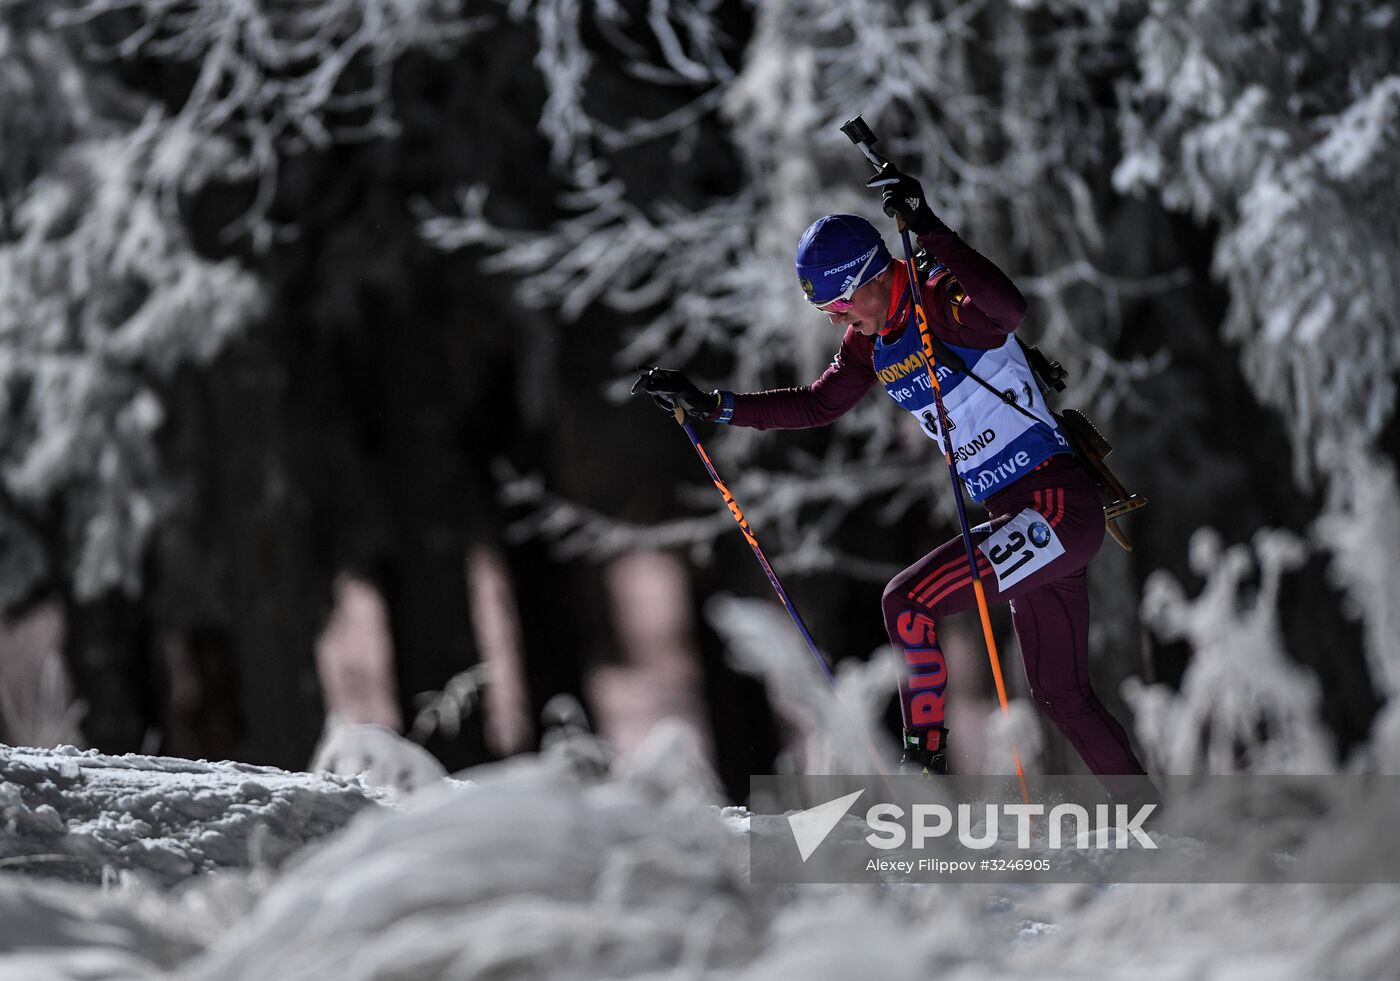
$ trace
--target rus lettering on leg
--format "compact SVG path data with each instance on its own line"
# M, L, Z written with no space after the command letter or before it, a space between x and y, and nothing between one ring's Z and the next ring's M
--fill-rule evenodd
M938 646L933 618L922 612L905 611L896 618L896 632L900 641L907 645L904 654L909 673L910 705L910 722L919 727L942 726L945 718L944 704L947 679L946 658Z

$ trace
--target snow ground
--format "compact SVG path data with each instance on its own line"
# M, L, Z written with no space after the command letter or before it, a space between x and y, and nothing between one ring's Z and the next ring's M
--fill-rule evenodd
M1400 955L1400 886L1005 885L753 887L748 881L742 813L705 802L709 781L673 743L622 759L605 780L583 780L560 752L472 770L470 784L441 782L393 803L355 780L237 765L1 748L7 855L83 856L87 862L30 863L0 872L0 979L145 978L215 979L640 978L878 978L919 971L951 979L1120 977L1241 979L1393 977ZM156 833L137 837L141 820Z
M97 883L132 874L151 884L168 886L217 869L275 866L307 843L345 825L354 814L384 795L357 780L313 775L237 763L217 763L135 755L111 756L67 747L51 750L0 749L0 868L18 869L62 880Z

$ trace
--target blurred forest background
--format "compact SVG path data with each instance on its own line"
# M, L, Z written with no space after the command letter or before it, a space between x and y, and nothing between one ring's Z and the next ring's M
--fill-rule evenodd
M1394 410L1400 358L1400 13L1394 3L1263 0L766 0L0 0L0 658L0 738L304 767L328 715L410 731L452 769L537 747L546 702L562 692L577 697L594 728L625 749L661 717L688 719L733 795L778 765L804 720L773 710L761 679L735 668L711 596L766 596L768 586L681 433L626 388L639 361L687 369L701 384L745 390L811 381L839 340L803 303L790 263L797 235L819 214L848 210L885 222L840 122L862 112L891 157L922 178L941 217L1011 274L1032 302L1022 335L1071 369L1064 405L1085 408L1117 446L1110 463L1152 506L1127 521L1133 553L1108 543L1092 567L1095 682L1158 770L1400 768L1400 439ZM885 579L955 532L946 472L910 423L875 394L829 431L701 434L828 657L868 659L883 643L878 601ZM953 745L974 756L988 701L985 662L971 623L953 661ZM1044 767L1077 767L1051 732ZM1009 678L1021 674L1004 614Z

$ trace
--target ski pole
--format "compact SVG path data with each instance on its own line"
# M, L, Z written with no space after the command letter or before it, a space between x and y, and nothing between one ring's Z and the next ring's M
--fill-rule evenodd
M828 664L759 544L737 502L721 478L694 430L687 420L683 408L677 404L673 410L676 421L680 424L703 463L710 477L722 496L783 605L789 614L835 695L836 691L835 679ZM894 793L886 777L879 754L868 733L864 733L864 748L890 793Z
M791 617L829 684L835 689L835 681L829 666L754 535L737 502L721 478L690 423L686 420L684 411L678 404L674 410L676 419L685 432L704 465L710 477L722 496L783 605Z
M993 677L1003 715L1009 717L1009 704L987 602L976 558L975 548L967 516L962 487L955 465L949 421L937 375L931 328L923 308L919 277L909 231L902 218L897 221L903 243L914 316L922 346L938 418L942 447L952 483L957 512ZM859 114L840 128L880 173L893 166L874 149L875 136ZM1029 801L1021 757L1013 740L1012 753L1023 799Z

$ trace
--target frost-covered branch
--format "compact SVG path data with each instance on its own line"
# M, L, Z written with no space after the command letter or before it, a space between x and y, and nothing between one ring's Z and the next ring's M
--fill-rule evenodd
M1114 176L1121 189L1158 189L1167 204L1222 224L1213 266L1231 290L1226 337L1242 347L1244 374L1260 399L1278 410L1292 437L1296 478L1308 484L1318 473L1320 450L1330 443L1374 440L1395 412L1400 350L1400 286L1392 272L1400 263L1400 198L1394 179L1400 157L1400 37L1393 28L1394 13L1358 1L1326 5L1264 4L1269 31L1257 30L1256 13L1241 6L1178 2L1157 7L1139 29L1138 48L1142 78L1124 112L1127 151Z
M0 433L0 478L3 482L4 526L20 533L61 494L68 519L59 553L77 596L89 599L113 587L138 592L146 542L174 503L163 476L157 438L166 416L158 385L183 365L207 365L261 310L264 295L251 276L231 260L214 263L199 256L147 177L179 137L153 116L137 131L81 143L63 152L63 166L33 183L15 211L13 240L0 242L0 387L9 424ZM25 535L6 556L0 577L0 605L16 602L48 571L48 544ZM191 159L196 163L218 153L218 143L210 141Z
M472 33L491 23L498 5L460 0L331 0L214 0L205 3L174 0L73 0L50 17L56 27L98 26L122 36L107 44L88 39L89 57L113 59L151 58L167 64L191 65L195 76L182 102L173 108L170 126L202 138L221 136L235 148L224 175L231 180L254 180L258 192L248 212L225 232L230 236L253 233L255 242L265 245L273 230L266 222L282 156L341 142L370 140L393 135L397 130L393 116L391 87L396 60L414 48L443 56L455 51ZM162 175L179 181L179 173Z
M775 603L721 596L710 601L706 615L725 640L731 665L763 682L777 711L798 733L778 762L779 771L823 774L889 772L895 753L877 723L894 685L895 659L887 657L837 660L832 653L823 653L835 675L835 686L829 685L783 608Z
M1161 570L1148 579L1143 598L1142 618L1165 639L1189 641L1194 655L1179 690L1130 682L1125 693L1133 705L1142 745L1149 748L1161 773L1228 772L1327 773L1336 770L1334 751L1320 718L1321 688L1315 676L1288 658L1277 607L1282 577L1302 564L1307 554L1304 543L1291 533L1267 529L1256 534L1252 545L1225 546L1216 532L1203 528L1191 539L1191 568L1208 580L1199 596L1188 600L1179 582Z
M718 86L734 74L723 53L723 40L715 25L716 0L648 0L644 18L635 16L642 5L610 0L511 0L510 13L518 19L529 17L535 28L540 48L535 62L548 92L538 126L550 143L553 163L590 185L600 173L599 150L620 150L644 140L685 133L715 104ZM596 99L588 99L590 78L599 59L619 63L626 75L658 85L699 89L699 94L661 117L616 123L598 116ZM596 28L603 39L602 50L591 49L583 38L586 27Z
M891 462L873 474L863 465L815 474L751 471L731 484L754 531L781 572L802 573L837 570L852 577L884 582L900 568L891 564L842 554L832 545L831 534L858 509L928 481L928 465L915 462ZM685 502L708 513L649 525L622 521L548 491L539 478L522 476L501 465L496 468L505 505L527 508L529 513L506 529L516 539L539 537L551 541L560 558L586 558L594 562L641 549L688 547L696 562L708 562L716 540L737 532L732 516L711 486L696 487Z

